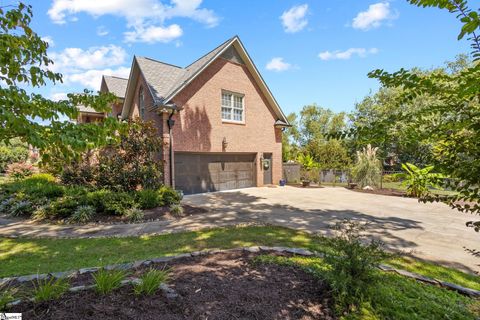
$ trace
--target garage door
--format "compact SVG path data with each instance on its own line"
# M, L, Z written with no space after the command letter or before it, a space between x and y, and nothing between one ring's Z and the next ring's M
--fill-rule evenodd
M182 190L186 194L226 190L250 187L254 187L254 164L255 154L203 154L181 153L175 153L175 188Z

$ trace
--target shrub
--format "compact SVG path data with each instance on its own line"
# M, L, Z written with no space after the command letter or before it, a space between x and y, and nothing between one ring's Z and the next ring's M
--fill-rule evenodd
M361 150L363 151L357 151L357 161L355 165L352 170L354 181L358 183L360 187L371 186L378 186L380 182L382 169L381 162L377 159L376 154L378 148L373 148L370 144L366 147Z
M336 226L337 236L329 240L332 250L325 255L325 262L331 267L326 274L326 278L333 291L337 306L342 311L352 306L357 307L367 298L371 290L376 284L378 272L376 268L382 261L387 258L387 255L382 249L381 243L374 240L367 242L359 233L365 229L358 223L345 220Z
M74 214L75 210L80 206L85 204L83 199L73 196L64 196L51 202L48 208L48 212L47 213L49 217L56 218L67 218Z
M18 139L11 139L9 145L6 145L4 142L0 143L0 172L4 172L9 164L27 161L29 152L27 144L23 143Z
M442 174L430 172L434 169L434 166L428 166L424 168L420 168L410 163L406 163L402 165L402 169L406 172L395 175L398 177L404 179L402 184L406 187L407 195L420 198L429 194L429 187L440 188L439 182L445 177Z
M141 221L144 217L144 213L141 209L135 208L131 208L126 210L124 216L127 217L130 222L137 222Z
M94 280L97 292L101 294L107 294L121 286L121 282L126 278L127 274L124 270L112 270L108 271L102 268L93 275Z
M170 208L170 213L175 216L179 216L183 215L184 211L183 207L179 204L171 204L169 210Z
M12 216L18 217L19 216L29 216L34 210L34 209L31 202L27 200L21 200L17 202L16 202L9 208L8 213Z
M117 192L109 190L98 190L87 194L87 202L96 208L97 212L109 215L124 215L127 209L129 209L135 206L135 201L131 194L126 192Z
M48 174L35 174L25 179L20 181L16 181L6 184L2 185L2 190L7 194L14 194L23 193L32 201L38 198L54 198L62 196L64 192L64 188L56 183L54 177Z
M179 204L181 200L181 196L179 192L178 192L172 188L167 186L162 186L158 191L159 194L162 201L165 205Z
M143 274L140 278L141 282L134 286L134 293L137 295L153 295L158 289L160 285L164 283L168 280L169 276L168 270L160 270L150 269L149 271Z
M12 163L7 166L6 172L9 177L15 180L20 180L32 175L35 171L35 167L32 164L24 162L15 162L17 163Z
M394 174L387 174L383 175L383 182L397 182L401 181L401 179L398 175Z
M34 300L37 302L49 301L50 300L57 299L67 291L69 287L69 285L66 279L59 279L49 278L51 279L38 280L36 284L34 282L34 292L33 290Z
M74 212L70 217L69 219L69 223L85 223L91 220L91 218L95 215L96 211L94 207L89 205L83 205L78 207L77 207Z
M136 199L138 204L141 209L149 209L157 207L163 205L162 200L160 195L157 191L148 189L144 189L146 190L141 190L136 192Z

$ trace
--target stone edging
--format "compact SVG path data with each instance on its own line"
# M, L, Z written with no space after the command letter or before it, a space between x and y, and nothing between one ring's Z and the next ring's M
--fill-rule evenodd
M280 247L255 246L251 247L245 247L230 249L219 249L198 251L171 256L167 256L151 259L137 261L129 263L109 265L102 267L107 270L126 270L135 269L141 266L147 266L153 263L166 263L176 259L236 251L245 251L253 253L266 252L276 252L280 253L284 252L304 256L313 256L323 258L325 254L317 252L313 252L306 249L298 248ZM480 297L480 291L464 287L451 283L427 277L411 272L399 269L386 265L379 265L378 268L385 272L394 272L398 274L415 280L449 289L471 297ZM61 272L56 272L45 274L37 274L24 276L0 278L0 287L13 282L23 283L36 280L42 280L51 277L58 279L61 278L66 278L98 271L101 267L93 267ZM178 295L173 289L163 283L160 288L166 295L169 299L178 297ZM92 289L94 285L72 287L67 291L75 292ZM141 279L132 277L122 281L122 285L140 283ZM22 302L22 300L16 300L6 305L8 307L13 306Z

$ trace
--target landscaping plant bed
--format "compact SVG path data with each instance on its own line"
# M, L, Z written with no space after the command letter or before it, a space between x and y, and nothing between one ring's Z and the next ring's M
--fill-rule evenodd
M395 189L387 188L378 189L370 190L366 190L358 188L351 189L347 188L349 190L351 190L357 192L382 195L390 196L407 197L406 192Z
M176 292L177 297L167 297L164 291L158 290L155 294L138 296L133 293L132 285L126 285L106 295L101 295L94 290L65 293L60 299L39 303L25 301L10 308L9 312L22 312L25 319L165 319L334 319L331 299L328 288L325 283L298 268L268 264L259 264L252 260L259 254L243 251L231 251L208 255L202 255L177 259L167 262L158 262L140 266L130 272L130 276L138 277L152 268L163 270L169 268L170 276L168 286ZM86 285L94 284L91 273L89 277L82 276L70 279L71 283Z
M153 221L166 220L172 220L181 218L187 216L206 213L208 211L203 208L186 205L182 205L183 213L179 214L175 214L171 213L171 209L167 206L163 206L151 209L147 209L143 210L144 214L143 218L139 220L135 221L135 223L149 222ZM100 224L132 223L127 216L100 215L97 215L92 221L92 222Z
M311 189L323 188L324 187L318 184L311 184L307 186L303 186L301 183L297 183L295 184L286 184L289 186L298 188Z

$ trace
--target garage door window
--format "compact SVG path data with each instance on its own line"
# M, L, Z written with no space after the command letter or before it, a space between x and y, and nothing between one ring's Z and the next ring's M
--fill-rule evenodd
M227 121L240 122L244 122L244 97L243 95L225 92L222 92L222 120Z

